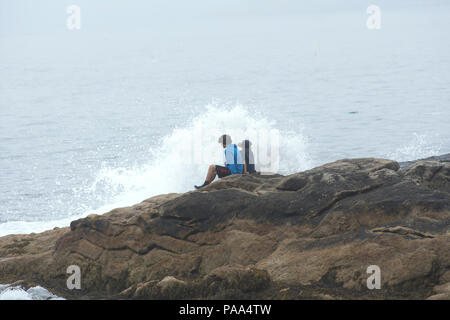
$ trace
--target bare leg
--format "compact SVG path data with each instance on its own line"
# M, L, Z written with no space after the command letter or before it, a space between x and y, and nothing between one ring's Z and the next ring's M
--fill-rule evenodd
M206 182L210 183L215 179L216 175L216 166L214 165L210 165L208 169L207 175L205 181Z
M197 186L196 184L195 188L198 189L199 189L207 185L213 181L215 179L216 175L216 166L214 165L210 165L208 169L205 181L203 184L204 185Z

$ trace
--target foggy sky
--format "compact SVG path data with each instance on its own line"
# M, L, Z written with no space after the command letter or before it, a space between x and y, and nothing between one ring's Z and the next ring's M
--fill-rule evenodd
M403 10L444 5L449 1L443 0L316 0L311 1L289 0L69 0L0 0L0 35L31 34L48 34L66 32L65 26L67 17L66 8L70 5L78 5L81 9L83 30L94 32L130 31L134 30L159 27L180 28L201 19L205 20L226 19L231 17L250 18L270 16L296 15L355 10L360 10L363 14L368 5L375 4L386 10Z

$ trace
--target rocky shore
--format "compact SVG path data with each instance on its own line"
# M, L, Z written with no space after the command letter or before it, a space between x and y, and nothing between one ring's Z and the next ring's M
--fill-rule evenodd
M130 207L116 209L103 215L93 215L72 222L70 227L51 230L39 234L11 235L0 238L0 283L16 283L26 287L39 285L60 296L71 299L102 298L125 299L414 299L450 299L450 161L450 155L436 158L400 164L394 161L382 159L346 159L287 176L276 175L264 176L253 175L233 176L222 179L198 191L156 196ZM67 285L67 268L73 264L81 269L81 289L68 290ZM378 265L381 272L381 288L370 290L367 286L367 267Z

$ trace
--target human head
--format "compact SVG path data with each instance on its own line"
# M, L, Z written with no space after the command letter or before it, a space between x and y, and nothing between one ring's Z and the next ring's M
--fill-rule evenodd
M244 140L238 144L239 147L244 149L249 150L252 144L249 140Z
M223 144L222 145L224 149L225 148L230 144L232 143L232 140L230 136L226 134L223 134L220 138L219 136L218 143L219 143Z

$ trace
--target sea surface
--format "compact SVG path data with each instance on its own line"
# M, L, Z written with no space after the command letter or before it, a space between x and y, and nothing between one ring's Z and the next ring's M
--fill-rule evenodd
M103 213L116 207L131 205L157 194L193 190L193 185L203 182L208 164L222 162L222 151L217 143L219 134L229 133L236 142L262 132L277 132L279 139L279 173L288 174L343 158L378 157L406 161L450 152L450 36L450 3L443 1L399 1L405 5L394 6L385 1L381 7L381 30L370 30L366 26L368 1L362 1L342 9L323 7L273 11L268 10L210 13L177 20L169 19L121 27L119 18L113 24L91 27L92 13L87 12L80 30L66 31L63 16L60 30L35 32L31 27L22 32L0 32L0 235L36 232L68 225L71 221L92 213Z

